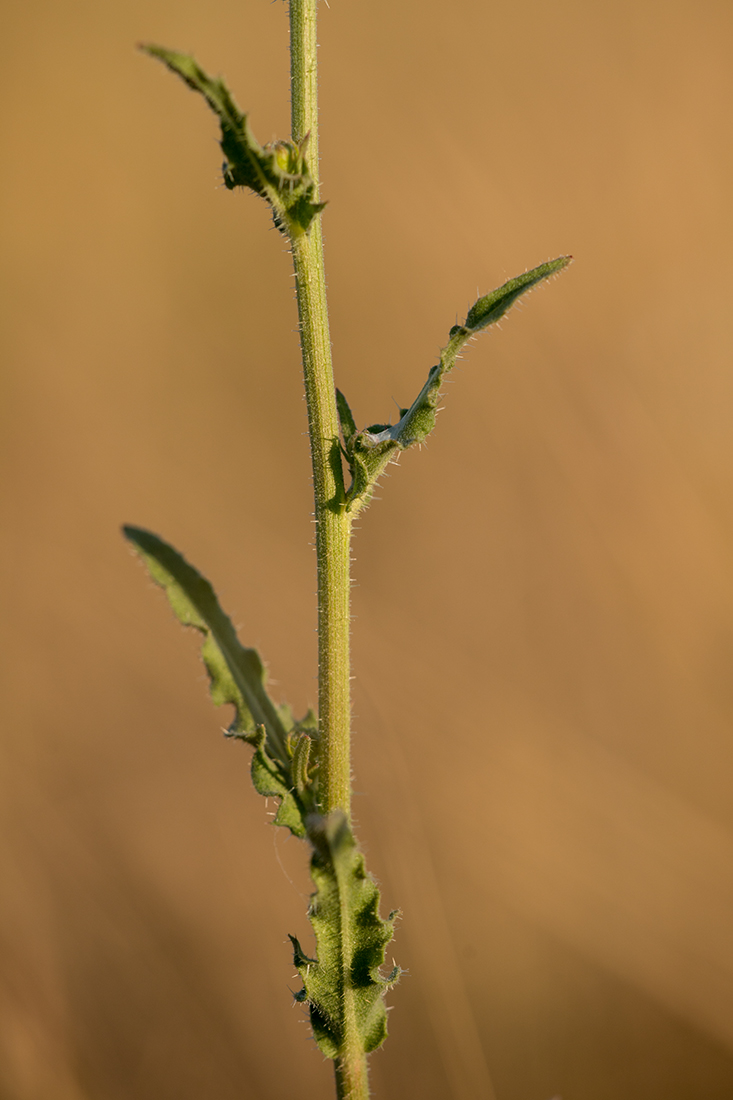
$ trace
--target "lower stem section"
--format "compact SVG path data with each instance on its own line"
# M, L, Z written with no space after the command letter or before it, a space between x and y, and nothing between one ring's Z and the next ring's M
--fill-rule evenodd
M337 1100L369 1100L369 1092L366 1054L360 1053L352 1059L343 1058L336 1062L335 1068L337 1095Z

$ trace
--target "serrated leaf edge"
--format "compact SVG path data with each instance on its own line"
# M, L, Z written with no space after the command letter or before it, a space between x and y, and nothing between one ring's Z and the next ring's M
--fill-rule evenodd
M311 814L307 819L308 836L313 845L311 872L316 889L312 896L309 916L316 936L317 952L314 958L306 954L296 937L291 936L294 963L304 987L294 995L297 1001L309 1004L312 1028L319 1047L327 1057L338 1058L345 1048L354 1049L354 1044L366 1054L380 1046L387 1034L386 1009L383 996L398 980L401 970L395 966L387 976L382 974L386 947L393 937L398 911L392 911L386 921L379 916L379 889L365 866L364 857L358 847L345 815L337 810L327 818Z

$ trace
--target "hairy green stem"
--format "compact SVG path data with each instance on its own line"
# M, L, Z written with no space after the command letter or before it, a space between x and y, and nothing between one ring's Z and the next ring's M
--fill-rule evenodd
M319 782L321 811L326 814L338 809L350 814L350 671L349 648L350 616L350 549L351 519L344 507L345 499L327 309L320 214L315 217L307 231L293 225L291 235L314 482L318 584L319 687ZM316 0L290 0L291 55L292 139L299 143L308 138L307 156L318 199L318 126L317 107Z
M349 818L351 787L350 744L350 557L351 517L345 507L345 490L331 354L320 213L306 231L294 226L291 233L314 483L318 587L319 715L319 795L321 811L325 814L341 809ZM291 55L292 139L299 144L307 140L307 157L315 188L314 201L319 199L316 0L290 0ZM351 976L342 975L344 1006L344 1042L335 1063L336 1085L338 1100L369 1100L366 1056L357 1020ZM350 945L341 942L341 959L351 959ZM349 926L346 914L342 914L341 935Z

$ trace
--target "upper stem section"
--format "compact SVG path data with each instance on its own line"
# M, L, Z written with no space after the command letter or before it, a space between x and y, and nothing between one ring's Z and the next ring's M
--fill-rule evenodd
M292 138L295 143L300 143L308 136L308 160L312 178L315 184L315 200L319 197L319 148L318 125L317 52L317 0L290 0L291 56L291 114Z

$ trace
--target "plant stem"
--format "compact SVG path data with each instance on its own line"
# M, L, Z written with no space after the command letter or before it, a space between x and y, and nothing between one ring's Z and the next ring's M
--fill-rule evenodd
M317 0L291 0L290 11L291 105L292 140L299 143L308 136L308 158L311 175L316 184L316 200L318 199L319 169L318 105L317 88Z
M360 1050L353 1058L344 1057L341 1061L336 1063L336 1078L337 1100L369 1100L369 1090L367 1072L367 1062L366 1055Z
M345 492L333 374L325 282L321 221L318 213L307 232L294 227L291 234L314 483L318 580L319 720L319 797L322 814L340 810L350 817L351 774L350 757L350 554L351 518L345 509ZM292 140L299 143L307 139L308 166L316 185L315 201L319 199L316 0L290 0ZM343 974L344 1042L335 1063L337 1100L369 1100L367 1061L359 1031L351 974ZM351 959L353 946L341 941L341 959ZM341 936L345 936L350 923L345 912L340 923Z
M327 308L320 213L314 218L307 232L294 225L291 234L314 483L318 582L319 719L319 784L321 813L328 814L337 808L350 815L350 670L349 647L350 615L350 548L351 520L344 508L344 489ZM316 16L317 0L290 0L292 129L293 142L308 140L307 156L318 199L318 132Z

